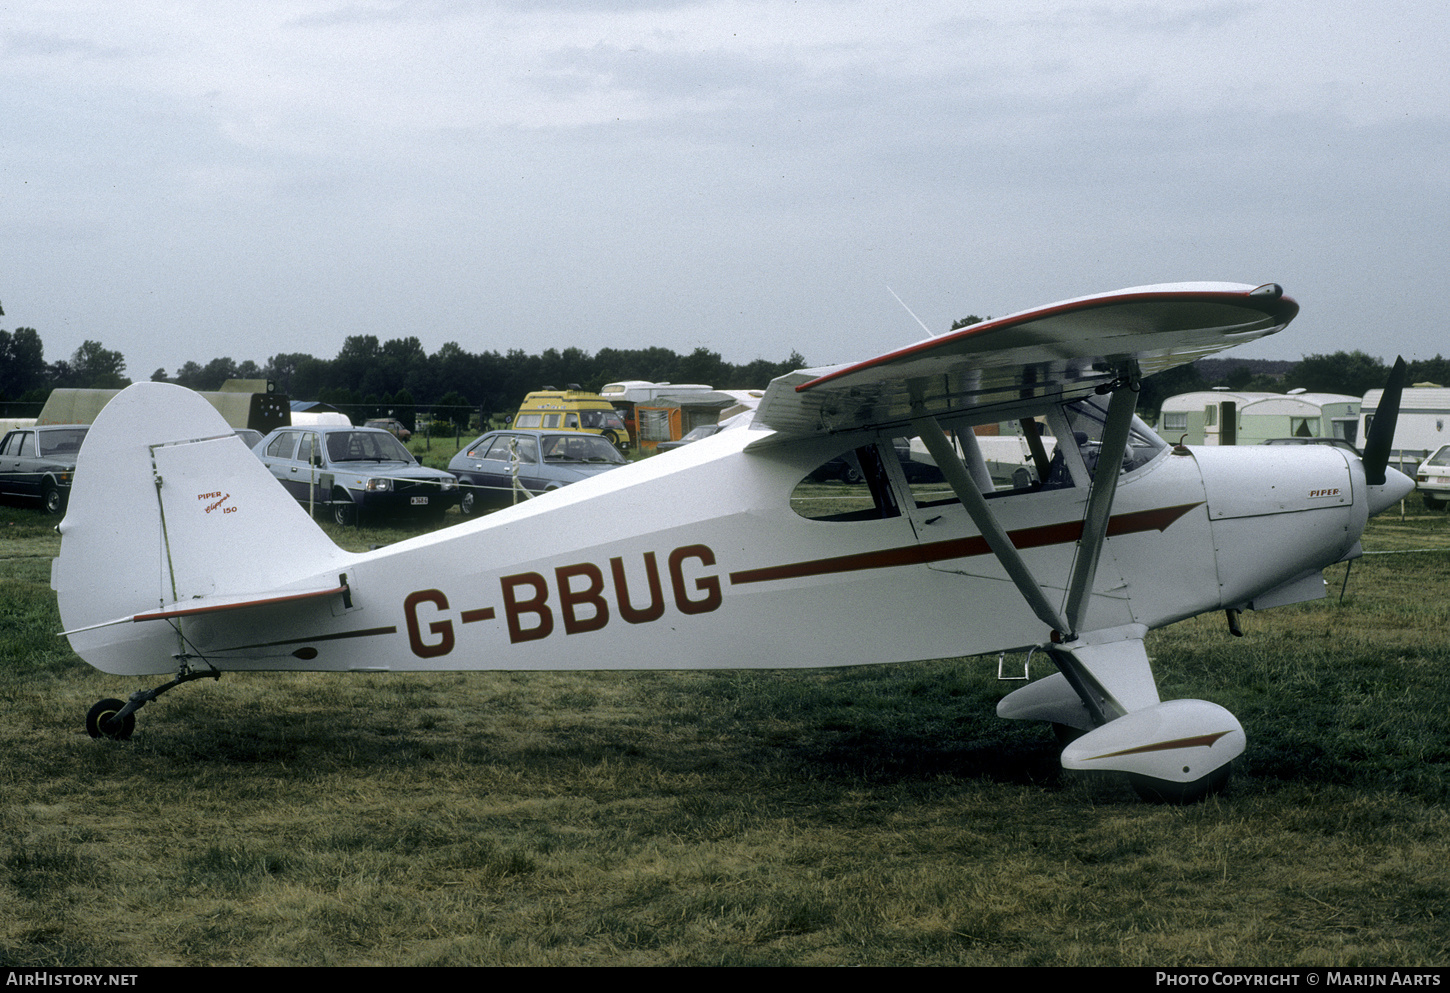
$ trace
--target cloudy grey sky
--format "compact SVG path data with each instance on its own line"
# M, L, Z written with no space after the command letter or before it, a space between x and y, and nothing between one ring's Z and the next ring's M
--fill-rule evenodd
M1230 354L1264 358L1361 348L1381 357L1450 354L1445 317L1450 156L1450 5L1431 3L1259 0L951 0L908 3L799 0L500 0L277 0L0 2L0 275L1 327L35 326L53 362L92 338L124 353L132 379L225 355L260 362L281 351L333 357L347 335L417 336L430 353L452 340L469 350L704 346L737 363L800 351L814 365L861 359L924 337L888 285L936 332L967 313L998 315L1083 294L1169 280L1279 281L1304 309L1286 333Z

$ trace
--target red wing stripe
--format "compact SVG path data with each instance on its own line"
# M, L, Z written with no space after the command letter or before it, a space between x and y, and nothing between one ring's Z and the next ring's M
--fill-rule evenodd
M969 537L734 572L730 573L731 584L742 584L921 564L991 554L985 539L978 535ZM1109 521L1108 537L1156 530L1162 532L1200 502L1113 516ZM1014 546L1020 550L1074 542L1081 538L1083 527L1081 520L1021 529L1009 533Z
M983 322L923 341L871 359L841 368L796 386L794 391L803 393L841 378L932 352L950 354L950 350L959 343L1005 329L1039 322L1066 314L1145 303L1219 302L1257 311L1263 316L1286 323L1298 313L1298 304L1286 297L1256 297L1236 290L1181 289L1165 291L1146 290L1138 293L1109 294L1066 301L1038 309Z

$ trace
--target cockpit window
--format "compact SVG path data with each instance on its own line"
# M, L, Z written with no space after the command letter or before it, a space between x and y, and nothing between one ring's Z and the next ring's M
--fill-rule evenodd
M1094 395L1089 398L1066 405L1064 409L1075 440L1089 473L1095 473L1100 456L1109 397ZM1132 420L1120 472L1126 473L1146 464L1167 447L1166 443L1135 415Z
M879 520L899 516L901 512L890 483L889 473L876 446L868 445L845 453L824 463L803 478L793 490L790 500L792 509L801 516L812 520L838 522Z
M1073 475L1049 423L1033 417L989 426L963 427L946 431L952 447L986 499L1073 487ZM926 507L957 501L957 497L945 480L923 442L914 437L910 439L897 439L897 449L917 506Z

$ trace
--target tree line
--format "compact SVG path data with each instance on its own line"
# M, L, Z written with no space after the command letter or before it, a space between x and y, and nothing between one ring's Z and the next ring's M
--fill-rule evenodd
M155 370L149 379L204 391L217 389L228 379L268 379L278 391L295 399L316 399L348 411L355 418L392 415L409 422L418 407L440 408L440 414L465 420L471 411L504 412L515 410L527 393L548 386L564 388L573 383L596 393L605 383L628 379L680 383L703 383L722 389L762 389L774 378L807 365L796 351L779 363L761 359L738 366L702 346L683 356L668 348L602 349L592 355L578 348L548 349L534 356L518 349L473 353L450 341L430 356L415 336L381 341L373 335L349 336L336 356L328 360L303 353L278 353L261 364L221 356L203 364L189 360L169 375L164 368ZM1279 373L1284 363L1212 358L1166 371L1143 381L1138 412L1152 420L1168 396L1222 386L1241 391L1284 392L1294 389L1359 396L1385 383L1389 368L1385 362L1362 351L1308 355ZM42 338L34 328L21 327L12 332L0 330L0 416L35 416L51 390L60 387L114 389L129 385L123 354L87 339L69 358L46 363ZM1439 356L1408 363L1408 381L1450 385L1450 359ZM981 320L973 315L956 323L961 326Z
M534 356L521 350L470 352L451 341L429 356L416 336L381 341L374 335L349 336L336 356L328 360L305 353L278 353L262 363L220 356L204 364L189 360L171 373L160 367L149 378L201 391L217 390L227 379L264 379L273 381L276 391L295 399L321 400L346 411L355 419L391 415L409 422L416 407L437 407L466 420L470 411L499 412L516 410L527 393L549 386L562 389L574 384L595 393L606 383L628 379L680 383L704 383L719 389L763 389L771 379L807 365L797 351L777 363L761 358L745 364L732 364L704 346L684 355L667 348L602 349L593 355L578 348L548 349ZM0 404L6 416L35 416L53 388L118 389L130 384L122 353L105 349L100 342L86 341L69 359L46 363L42 339L35 329L21 327L12 333L0 329Z

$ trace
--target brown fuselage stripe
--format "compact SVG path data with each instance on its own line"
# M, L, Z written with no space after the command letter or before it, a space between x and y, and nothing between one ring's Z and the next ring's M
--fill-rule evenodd
M386 626L355 631L280 640L269 642L227 647L215 651L237 651L294 644L393 634L397 632L397 626Z
M969 537L741 571L729 573L732 584L744 584L819 575L912 565L990 554L991 550L984 538L979 535ZM1193 503L1111 516L1107 532L1109 537L1155 530L1162 532L1187 512L1201 505L1201 501ZM1020 529L1008 533L1013 546L1021 550L1074 542L1081 538L1084 523L1080 520Z
M1219 732L1144 745L1091 757L1088 761L1159 751L1193 747L1209 747L1231 731Z

